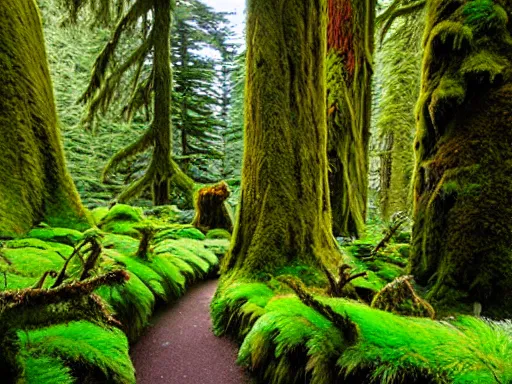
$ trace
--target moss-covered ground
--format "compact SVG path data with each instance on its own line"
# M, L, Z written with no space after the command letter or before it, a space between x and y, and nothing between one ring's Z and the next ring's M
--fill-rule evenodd
M261 383L435 383L512 383L512 341L509 322L498 323L467 315L457 314L450 316L438 314L437 319L403 316L373 308L370 304L375 294L395 278L407 274L408 245L408 233L400 233L382 250L373 256L371 252L381 237L380 226L370 226L364 239L344 243L341 248L345 262L353 267L352 273L366 271L369 277L352 280L360 300L329 297L321 287L326 283L323 273L301 266L291 266L279 271L273 276L269 275L243 279L224 276L211 308L215 331L219 335L229 335L240 341L239 363L251 370ZM277 275L287 275L304 282L309 293L319 302L335 313L346 317L356 328L355 341L344 336L346 329L302 301Z
M29 383L135 383L134 369L128 354L129 342L135 340L148 323L156 305L174 301L184 293L188 285L197 280L206 278L217 270L219 256L225 253L230 241L215 235L206 240L204 234L188 225L167 222L167 216L157 216L145 217L139 209L128 206L118 205L111 209L99 208L92 213L97 224L102 253L92 275L99 275L112 270L125 269L130 277L123 285L101 287L94 292L103 299L106 306L120 323L119 328L107 328L85 321L76 321L35 329L17 329L21 350L18 357L23 369L22 382ZM16 290L34 286L45 272L50 270L59 271L66 260L83 239L84 234L72 229L41 227L35 228L24 238L0 242L0 290ZM154 228L155 234L144 257L138 254L142 235L140 229L148 226ZM82 268L80 259L72 259L66 274L66 282L77 279ZM42 288L50 288L56 279L48 276Z

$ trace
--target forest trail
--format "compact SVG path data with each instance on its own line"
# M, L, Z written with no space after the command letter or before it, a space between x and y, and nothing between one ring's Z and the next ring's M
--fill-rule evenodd
M237 345L229 339L214 336L210 319L209 306L217 286L218 280L208 280L192 287L179 301L160 312L154 317L152 324L141 338L131 349L131 356L136 370L137 384L154 384L158 383L173 384L245 384L251 382L241 367L236 365Z

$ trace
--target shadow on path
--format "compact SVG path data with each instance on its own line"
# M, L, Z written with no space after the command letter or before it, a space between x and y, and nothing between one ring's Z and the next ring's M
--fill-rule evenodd
M136 371L138 384L155 384L159 383L174 384L247 384L251 382L242 369L236 365L237 345L227 338L218 338L213 335L209 311L209 306L217 286L217 280L210 280L194 286L177 302L156 315L153 319L152 324L136 344L131 348L131 355Z

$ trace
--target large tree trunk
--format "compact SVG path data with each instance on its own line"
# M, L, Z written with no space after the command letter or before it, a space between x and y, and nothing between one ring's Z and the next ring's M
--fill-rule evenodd
M165 205L170 203L169 192L169 181L172 145L170 108L172 75L170 65L170 35L171 13L171 0L155 0L155 22L154 28L158 33L155 40L154 49L154 113L153 128L155 133L154 140L154 145L153 162L155 165L155 174L153 182L153 201L155 205Z
M368 152L370 132L372 61L376 0L328 0L329 12L327 66L328 116L329 136L328 153L330 169L329 180L333 221L333 231L336 236L359 236L363 232L366 217L368 184Z
M331 230L331 216L327 172L326 142L327 138L325 107L325 76L326 0L249 0L247 31L247 68L245 118L245 145L240 210L230 254L225 267L250 273L263 270L272 271L275 267L293 261L314 265L340 257Z
M511 30L512 4L499 1L490 2L431 0L428 4L422 86L418 110L418 131L415 145L417 160L414 185L415 199L413 238L413 253L410 264L412 272L421 284L432 283L430 297L441 299L454 297L453 292L458 292L472 301L481 301L484 310L501 309L493 314L504 316L512 314L512 182L512 69Z
M37 7L34 0L0 1L0 4L0 110L0 237L21 235L38 222L43 220L53 226L62 226L82 229L88 227L85 212L71 178L66 169L58 125L52 85L49 73L41 22Z
M187 206L191 206L193 202L194 183L180 168L172 158L172 130L170 110L172 76L170 64L170 44L171 12L175 5L175 0L154 0L155 22L154 29L158 31L154 46L154 118L152 127L153 131L154 149L152 161L149 172L154 168L153 185L153 204L158 205L165 205L170 203L170 185L174 186L182 192Z

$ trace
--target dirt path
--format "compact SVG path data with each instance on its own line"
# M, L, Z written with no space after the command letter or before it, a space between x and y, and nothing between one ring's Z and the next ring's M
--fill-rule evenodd
M141 338L132 348L131 355L136 371L138 384L155 384L159 383L174 384L243 384L251 383L241 368L236 365L237 348L236 344L225 338L216 338L211 331L211 322L209 314L209 305L217 287L217 280L210 280L195 286L188 291L184 297L175 304L156 316L153 320L153 324Z

